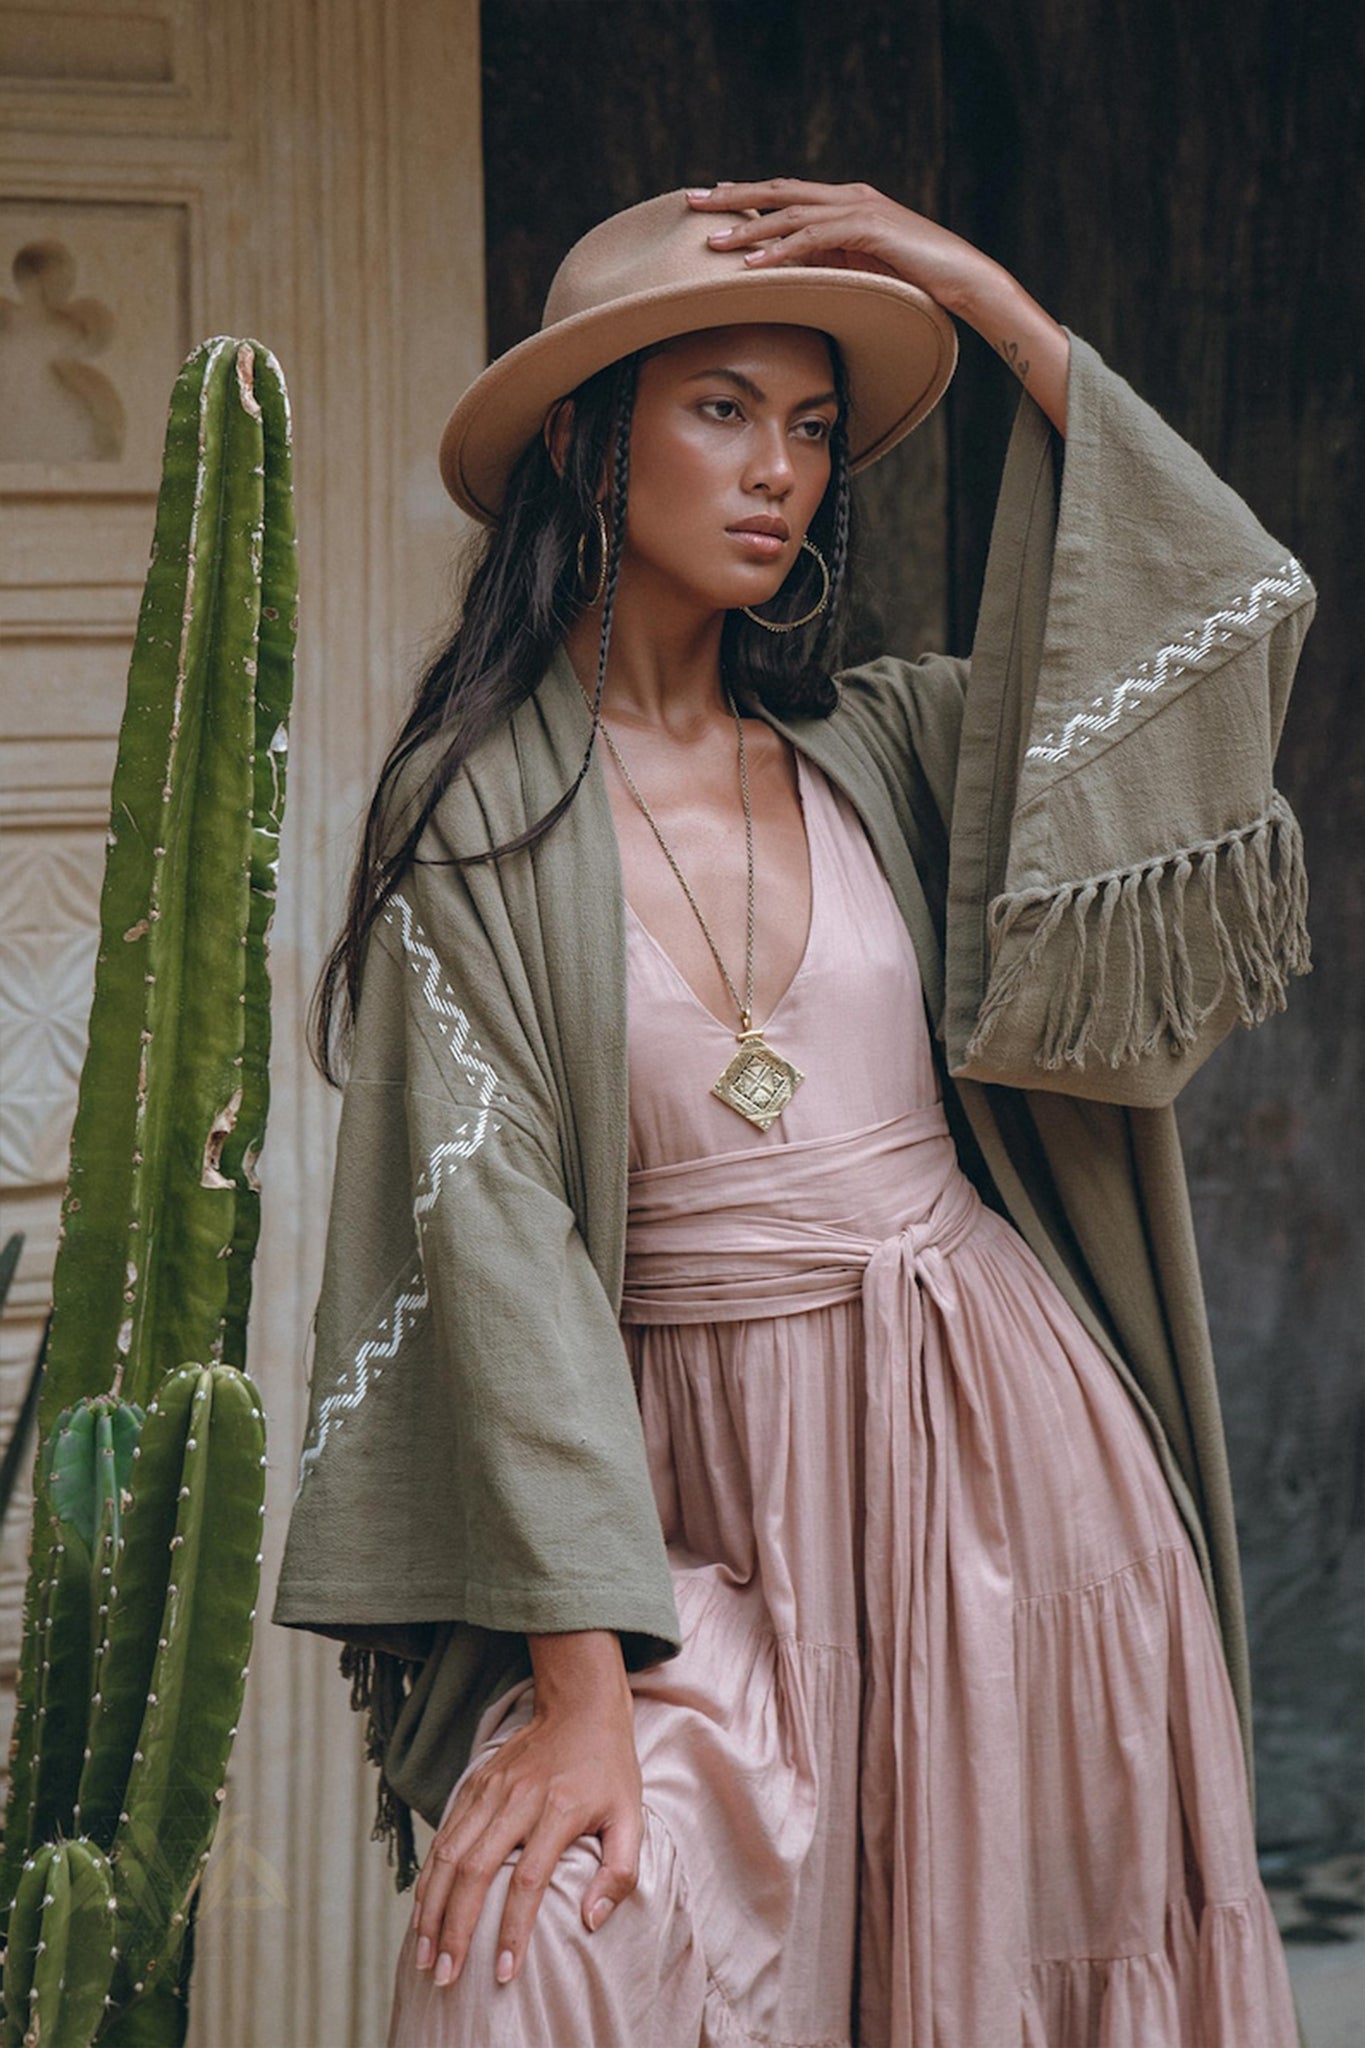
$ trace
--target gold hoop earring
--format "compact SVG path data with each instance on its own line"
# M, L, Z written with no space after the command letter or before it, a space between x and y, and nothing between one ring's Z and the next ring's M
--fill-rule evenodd
M594 511L600 560L596 584L590 595L583 596L586 608L592 608L600 602L605 590L608 572L609 538L604 512L600 503L594 503ZM581 596L586 581L585 568L585 545L589 529L579 535L576 552L577 579Z
M772 633L789 633L807 625L827 609L830 595L831 577L825 558L819 548L809 538L802 538L801 548L813 556L823 576L823 588L819 601L802 617L789 621L774 621L763 618L749 606L739 608L756 624Z

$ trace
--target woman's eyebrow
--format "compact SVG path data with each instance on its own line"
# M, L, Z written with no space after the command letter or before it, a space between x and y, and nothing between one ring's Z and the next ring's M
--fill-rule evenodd
M691 374L684 382L691 382L721 379L730 382L753 401L760 404L766 402L767 393L744 374L728 367L717 365ZM838 402L838 393L832 389L799 400L791 410L802 410L823 404Z

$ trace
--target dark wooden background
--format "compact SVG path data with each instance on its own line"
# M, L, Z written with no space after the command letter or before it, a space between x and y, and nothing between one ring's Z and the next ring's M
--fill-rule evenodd
M1303 822L1313 880L1314 977L1297 985L1290 1010L1254 1034L1238 1032L1181 1098L1184 1132L1239 1500L1254 1664L1262 1842L1273 1846L1365 1844L1361 1743L1365 1677L1365 1417L1360 1369L1365 1318L1360 1119L1365 933L1357 883L1365 770L1356 594L1365 502L1361 474L1365 20L1357 8L1276 0L1111 0L1087 7L1063 0L901 0L484 0L483 47L490 352L531 331L558 256L606 212L678 185L781 173L867 181L946 222L1000 259L1170 419L1310 568L1322 596L1285 732L1278 779ZM969 647L996 484L1016 397L1008 373L967 330L959 375L935 419L859 482L868 569L853 653Z

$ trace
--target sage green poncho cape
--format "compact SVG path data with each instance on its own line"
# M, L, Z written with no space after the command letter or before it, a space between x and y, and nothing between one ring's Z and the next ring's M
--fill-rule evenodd
M972 659L881 660L843 674L833 715L776 725L848 795L865 824L915 943L946 1100L965 1170L1029 1243L1114 1365L1145 1419L1201 1561L1245 1723L1247 1678L1231 1492L1173 1098L1229 1029L1283 1007L1287 977L1308 967L1301 838L1271 768L1313 591L1303 569L1189 448L1081 341L1072 339L1066 451L1025 395L1007 457ZM472 869L420 863L406 876L371 938L340 1128L305 1446L273 1618L344 1639L390 1795L437 1821L486 1703L527 1668L524 1632L613 1628L635 1666L676 1650L678 1621L618 1319L627 1205L626 979L622 881L605 783L597 760L566 818L530 853ZM483 747L441 801L421 847L424 863L508 840L545 812L577 770L589 728L582 693L562 652L537 691ZM431 758L414 758L395 805L412 799Z

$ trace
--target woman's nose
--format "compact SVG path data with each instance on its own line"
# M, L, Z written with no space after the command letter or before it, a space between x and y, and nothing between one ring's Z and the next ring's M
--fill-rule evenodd
M785 433L778 423L761 429L751 447L746 468L745 483L752 488L765 488L771 493L783 493L792 487L795 473Z

